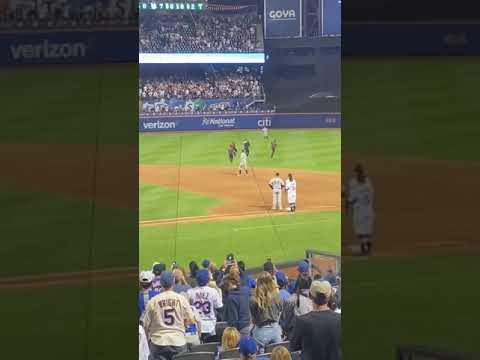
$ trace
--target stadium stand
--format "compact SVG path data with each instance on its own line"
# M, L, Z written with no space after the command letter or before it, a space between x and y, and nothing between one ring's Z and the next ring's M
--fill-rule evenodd
M311 349L292 348L293 344L287 338L282 328L281 342L271 341L265 344L266 335L258 331L259 327L266 326L271 329L274 321L280 327L279 321L275 319L274 308L282 311L289 299L281 300L275 274L280 271L274 266L273 274L261 269L245 269L243 263L240 267L236 261L217 268L213 262L204 260L203 270L192 261L189 266L191 272L187 272L176 262L169 270L163 264L155 263L152 270L142 271L140 278L139 310L147 312L149 308L145 303L154 302L157 296L163 293L162 299L168 298L168 291L175 298L182 294L195 316L193 333L202 327L202 332L207 328L216 329L215 337L204 337L197 334L197 338L206 339L202 344L191 342L191 337L187 336L192 330L190 325L182 331L175 330L175 336L180 337L187 345L184 350L169 359L184 359L194 360L211 359L243 359L242 346L250 341L240 334L244 328L242 323L232 319L228 312L228 300L230 293L236 289L236 302L241 307L243 302L247 307L248 334L255 340L255 350L258 359L269 359L276 348L282 347L289 349L292 359L300 359L303 350L307 351L304 355L311 354ZM321 271L313 263L303 260L295 266L298 275L288 278L291 299L295 299L297 279L308 277L314 292L310 301L315 301L318 292L327 287L333 289L326 306L323 312L314 306L307 316L314 316L317 311L340 320L341 313L336 296L339 292L340 274L331 270ZM165 278L170 279L175 277L170 271L183 272L183 276L174 278L191 279L191 288L177 287L168 283L165 291L162 286L152 293L153 285L157 277L165 285ZM168 336L169 328L167 324L161 328L146 324L144 329L151 342L152 336L158 341L158 336ZM212 319L211 310L221 302L222 306ZM140 325L144 327L145 314L140 314ZM266 303L262 313L257 305L262 302ZM234 336L222 336L224 331ZM258 318L265 322L258 324ZM237 312L238 317L245 316ZM238 291L235 284L243 291ZM149 313L146 318L152 318ZM322 338L317 341L322 344ZM313 278L312 271L316 272ZM340 355L340 349L336 352Z
M160 11L141 13L140 30L140 53L185 53L202 52L206 53L225 52L235 53L242 52L255 52L263 42L263 36L261 32L261 21L257 14L256 8L251 6L222 6L209 4L206 10L199 13L193 11L180 13Z
M102 27L136 27L138 24L138 2L134 1L117 3L101 0L68 2L64 0L25 0L21 1L11 1L10 6L4 11L0 12L0 30L58 29Z
M243 112L250 111L271 111L275 108L266 104L261 66L227 66L213 65L208 68L202 67L192 67L188 70L181 70L164 73L160 75L153 74L141 76L139 85L140 110L142 114L182 114Z

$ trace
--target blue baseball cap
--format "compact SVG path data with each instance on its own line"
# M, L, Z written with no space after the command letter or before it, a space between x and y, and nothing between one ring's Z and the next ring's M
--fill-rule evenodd
M279 271L274 275L276 276L277 284L280 286L282 286L286 284L287 282L287 278L285 273L280 271Z
M209 274L208 270L204 269L202 269L196 273L196 279L199 286L204 286L208 284L209 280Z
M157 276L161 274L162 272L166 270L166 267L164 263L154 263L152 268L152 272Z
M207 259L206 259L202 261L202 265L204 268L208 268L210 264L210 261Z
M239 351L242 355L247 356L251 355L256 354L257 350L257 346L255 341L252 337L248 336L245 336L240 339L239 346Z
M298 265L298 271L301 273L308 273L309 268L309 264L305 261L300 261Z
M247 278L249 288L254 289L256 286L256 279L250 276L249 275L248 280Z
M174 284L175 279L173 273L169 271L164 271L160 276L160 282L163 288L169 288L173 286Z

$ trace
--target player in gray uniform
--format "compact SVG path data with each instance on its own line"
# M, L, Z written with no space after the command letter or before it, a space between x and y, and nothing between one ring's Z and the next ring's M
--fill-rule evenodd
M282 194L282 190L285 186L284 182L280 177L279 173L277 172L275 177L274 177L270 180L268 185L272 189L273 201L272 210L282 210L282 200L281 196Z

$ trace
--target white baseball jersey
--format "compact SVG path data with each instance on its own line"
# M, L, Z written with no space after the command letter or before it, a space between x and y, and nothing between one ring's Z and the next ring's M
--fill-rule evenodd
M215 335L216 316L215 309L223 307L222 299L217 290L207 286L193 288L187 291L187 297L190 302L196 311L200 316L202 333Z
M247 165L247 160L248 158L245 152L242 152L240 156L240 166L246 167Z
M144 330L142 326L140 324L139 327L139 360L148 360L150 355L149 347L147 338Z
M153 298L148 302L145 310L144 323L144 328L148 336L153 343L159 346L182 346L186 344L185 333L185 322L190 323L194 321L194 315L186 297L169 290L161 293Z
M273 177L269 182L269 183L272 187L273 192L280 192L283 186L285 186L285 184L284 182L281 178L277 177Z
M373 187L368 177L364 183L359 183L354 177L349 184L349 201L354 201L352 208L353 208L353 224L355 233L361 235L371 234L372 232L374 212L373 211L373 204L374 194Z
M291 180L290 180L287 178L285 182L285 188L287 191L288 202L291 203L295 203L296 201L296 192L297 188L296 181L295 179Z
M268 135L268 128L266 127L265 126L262 130L264 136L267 137Z

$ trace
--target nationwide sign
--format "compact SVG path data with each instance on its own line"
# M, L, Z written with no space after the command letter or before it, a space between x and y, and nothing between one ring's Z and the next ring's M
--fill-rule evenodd
M265 38L296 38L302 36L302 0L265 0L264 13Z

